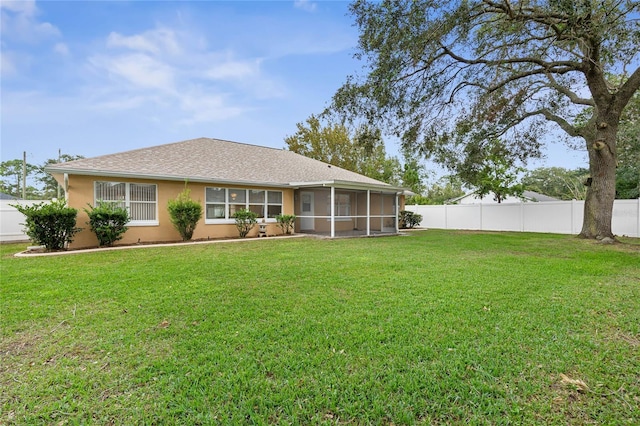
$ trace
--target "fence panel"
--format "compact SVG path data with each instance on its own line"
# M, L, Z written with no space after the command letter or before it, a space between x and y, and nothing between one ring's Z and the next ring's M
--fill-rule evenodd
M446 212L446 221L448 229L456 229L479 230L482 228L481 217L481 210L479 205L458 205L454 206L448 205Z
M522 203L511 203L509 204L479 204L482 209L482 230L503 231L522 231Z
M527 232L557 233L564 234L569 234L573 233L573 213L574 203L570 202L546 202L544 203L523 203L523 230Z
M635 236L640 238L640 199L636 200L616 200L614 203L612 222L612 232L616 235Z
M15 205L30 206L39 203L47 202L48 201L32 200L0 200L0 242L23 241L28 241L29 237L25 234L22 223L25 221L25 216L14 207L10 205Z
M455 229L534 232L570 234L576 235L581 231L584 212L584 201L577 201L516 203L502 204L444 205L435 206L407 205L406 209L422 215L421 227L440 229ZM615 200L613 209L612 224L612 230L615 235L635 237L640 237L640 199L636 200Z

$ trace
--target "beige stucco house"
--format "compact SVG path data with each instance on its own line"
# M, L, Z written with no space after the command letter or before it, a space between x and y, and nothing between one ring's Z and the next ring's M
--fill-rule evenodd
M397 213L404 205L404 190L359 174L284 150L206 138L195 139L48 166L46 170L63 186L68 205L78 210L78 226L84 228L74 239L71 248L97 246L97 239L86 224L88 218L84 210L88 205L96 205L102 201L116 202L128 209L132 218L121 244L179 241L181 237L171 224L167 209L168 201L177 197L187 184L193 199L202 203L204 214L193 235L194 239L238 237L233 217L235 212L245 208L254 211L267 226L267 235L280 234L275 218L279 214L297 214L295 231L330 236L394 233L398 231ZM257 226L249 236L257 235Z

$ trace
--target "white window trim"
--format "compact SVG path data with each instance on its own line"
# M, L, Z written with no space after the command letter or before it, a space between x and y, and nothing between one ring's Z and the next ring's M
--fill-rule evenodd
M114 184L125 184L125 207L129 212L131 207L130 200L130 184L147 185L153 185L155 188L155 202L139 202L142 203L155 204L155 220L131 220L126 225L131 227L146 226L159 226L158 213L158 185L150 183L126 182L101 180L103 181L94 181L94 207L98 207L97 190L97 182L106 182ZM114 200L107 200L108 202Z
M245 209L248 209L250 205L262 205L263 207L264 215L268 215L268 206L281 206L281 215L284 208L284 191L252 188L226 188L210 186L204 188L204 192L205 224L235 224L235 219L229 216L229 208L230 204L239 204L239 203L230 202L229 197L230 195L229 190L245 190ZM225 197L224 206L225 218L219 218L211 219L206 217L207 206L211 204L224 204L220 202L207 202L206 194L207 188L215 188L224 189ZM261 204L249 202L250 191L264 191L264 202ZM268 203L268 192L280 192L282 203ZM278 221L274 218L260 217L258 219L261 223L264 219L264 223L275 223Z

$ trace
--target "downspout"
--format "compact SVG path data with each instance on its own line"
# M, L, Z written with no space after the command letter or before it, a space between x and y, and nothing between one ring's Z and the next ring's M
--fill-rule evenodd
M399 194L401 194L397 192L396 194L395 201L395 207L394 205L395 213L395 232L396 234L399 233Z
M330 216L331 220L331 238L335 238L335 187L331 185L331 204L330 208L331 214Z
M63 190L64 188L65 200L67 203L68 205L69 197L68 191L69 185L69 177L68 173L64 173L63 181L64 185Z
M370 212L371 208L370 201L371 190L367 190L367 225L366 223L367 229L367 236L370 236L370 222L371 216Z

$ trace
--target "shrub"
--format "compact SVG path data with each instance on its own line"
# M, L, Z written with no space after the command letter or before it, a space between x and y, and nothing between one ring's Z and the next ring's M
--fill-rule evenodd
M420 224L423 218L422 215L409 211L404 210L400 212L399 221L399 227L403 229L411 229Z
M168 210L171 222L179 233L184 241L191 240L192 237L197 224L202 216L202 205L190 198L190 190L186 188L181 192L175 200L170 200L168 203Z
M64 249L66 244L71 243L75 234L82 229L76 227L77 210L66 206L65 200L59 200L48 203L41 203L30 206L11 205L26 216L25 227L26 233L34 243L45 246L47 250L60 250Z
M99 242L99 246L111 246L117 241L122 239L123 235L128 229L126 225L130 220L129 214L126 208L120 207L115 202L100 202L98 206L94 207L89 205L90 209L83 209L89 215L89 222L87 222L92 232L94 232Z
M245 209L239 211L234 214L235 223L238 230L241 238L244 238L251 230L257 222L257 215L255 212Z
M293 230L296 218L296 215L291 215L281 214L276 216L276 218L278 225L282 230L284 234L291 234Z

